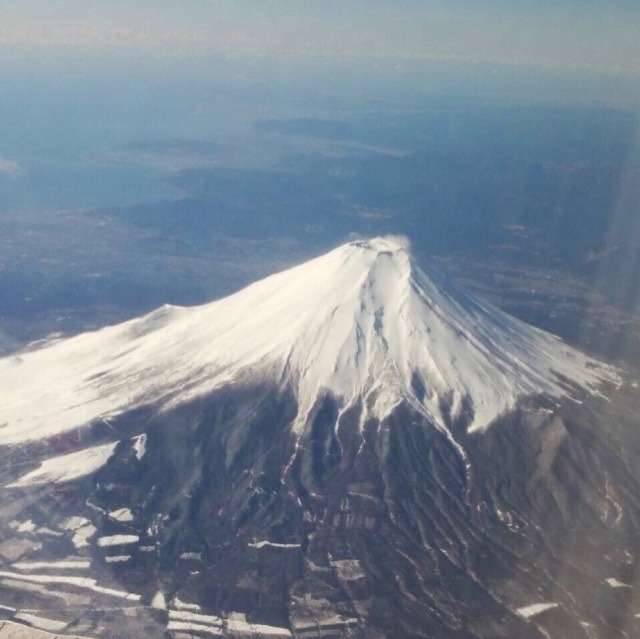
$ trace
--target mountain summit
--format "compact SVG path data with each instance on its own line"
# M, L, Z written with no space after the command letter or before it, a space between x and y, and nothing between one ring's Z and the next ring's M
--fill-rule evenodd
M323 394L330 393L340 400L343 411L361 400L365 406L362 417L385 418L401 400L407 401L440 429L465 411L469 430L482 429L506 410L514 407L519 397L544 394L559 398L583 390L595 392L602 381L615 379L614 370L563 344L558 338L529 326L470 296L452 292L414 265L407 242L399 238L387 237L351 242L313 260L260 281L227 298L195 308L165 306L141 318L49 344L0 361L3 401L0 407L0 443L15 443L69 430L100 419L107 419L130 409L151 406L166 410L228 384L260 379L292 385L299 409L291 428L298 433L304 430L313 407Z

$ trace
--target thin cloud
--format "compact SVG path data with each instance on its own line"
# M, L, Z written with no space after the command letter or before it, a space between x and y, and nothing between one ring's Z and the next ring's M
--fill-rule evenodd
M537 10L512 8L500 12L493 2L480 3L484 11L463 6L449 9L420 7L410 1L401 12L384 1L370 11L360 2L342 9L331 3L307 12L295 11L284 1L268 3L267 8L249 10L246 4L218 0L211 2L193 0L177 9L162 3L155 14L142 18L139 10L145 3L131 3L126 10L117 11L97 2L74 20L63 19L62 10L45 14L41 20L27 13L4 16L0 31L0 44L10 49L30 50L51 49L118 52L168 57L217 55L262 58L354 60L399 60L466 65L487 64L550 69L640 74L640 43L633 25L633 16L640 17L640 9L626 16L612 11L601 16L595 9L585 9L581 14L570 8ZM65 7L82 6L72 0L67 0ZM30 0L32 6L39 6L37 0Z

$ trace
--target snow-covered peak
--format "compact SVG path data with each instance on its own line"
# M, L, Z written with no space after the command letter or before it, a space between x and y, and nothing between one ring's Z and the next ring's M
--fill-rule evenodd
M390 236L392 235L354 241L347 245L351 250L355 250L360 249L368 251L373 251L377 253L404 251L408 255L410 251L410 241L404 236Z
M559 339L516 320L468 296L449 293L412 264L408 242L398 237L353 241L311 261L262 280L225 299L194 308L165 306L139 319L56 342L42 348L0 360L0 385L4 397L0 407L0 444L43 437L149 404L165 410L228 384L259 378L294 386L300 410L292 428L301 433L318 398L329 391L346 407L362 399L368 415L384 418L400 401L408 401L440 427L445 428L444 405L454 416L465 404L473 409L472 429L483 429L499 414L515 405L518 397L542 393L563 397L579 387L596 391L602 381L616 378L614 370L563 344Z

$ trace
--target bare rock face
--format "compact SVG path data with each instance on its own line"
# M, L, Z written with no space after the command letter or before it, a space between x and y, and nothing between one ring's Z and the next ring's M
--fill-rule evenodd
M412 265L407 245L395 238L348 244L314 261L260 282L228 299L195 309L165 308L142 319L56 343L0 361L0 375L11 392L0 410L0 486L0 618L46 632L91 637L277 637L602 638L638 635L634 572L639 551L640 397L621 372L592 359L472 298L447 290Z

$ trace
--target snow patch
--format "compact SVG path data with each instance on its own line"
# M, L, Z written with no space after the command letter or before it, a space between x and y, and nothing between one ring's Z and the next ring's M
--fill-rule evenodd
M209 615L188 611L190 610L169 610L169 620L171 621L175 620L183 622L199 624L208 627L213 627L222 628L223 620L219 617L213 615Z
M72 516L62 521L61 526L64 530L69 530L74 531L80 528L85 525L90 523L90 521L84 517L78 516Z
M227 622L227 630L232 633L243 635L255 636L255 635L283 637L288 637L292 636L288 629L260 624L256 624L250 623L236 615L231 615Z
M130 560L132 556L128 555L119 555L115 556L109 556L105 557L105 562L113 564L114 563L124 563Z
M36 528L36 527L32 520L28 520L18 524L16 521L15 531L22 533L29 532L33 532Z
M57 531L50 529L52 528L45 527L41 527L36 530L36 533L40 535L46 535L48 536L60 538L60 537L64 536L64 533Z
M89 546L88 539L90 538L97 532L97 528L91 524L89 524L79 528L75 530L72 541L77 550L78 549Z
M28 592L34 592L40 594L46 594L47 590L44 586L37 584L25 582L9 578L0 579L0 584L7 587Z
M84 570L90 568L92 562L85 560L72 560L66 561L45 562L41 561L19 562L12 564L13 568L24 571L47 569L70 570Z
M41 617L24 612L19 612L14 615L13 619L19 621L24 622L38 629L39 629L54 633L63 631L68 626L68 622Z
M9 487L23 487L38 484L58 483L70 481L89 475L105 465L112 455L117 443L115 442L48 459L42 462L39 467L8 486Z
M97 593L117 597L124 600L135 601L140 601L141 595L135 594L104 587L98 586L95 579L84 577L76 577L57 575L26 575L4 571L0 571L0 577L9 580L34 584L62 584L75 586L79 588L87 589Z
M122 508L108 513L111 518L121 522L131 522L134 518L132 513L129 508Z
M128 545L136 543L140 540L138 535L113 535L98 538L97 543L98 547L107 547L123 545Z
M608 578L604 580L607 584L608 585L613 588L632 588L632 586L623 582L622 582L615 578Z
M278 543L264 540L256 542L250 543L249 542L248 546L253 548L260 549L266 547L271 547L285 549L297 549L301 547L301 544L287 543Z
M545 602L522 607L517 609L517 613L522 616L528 619L535 616L540 614L548 610L558 607L558 604L554 602Z
M162 591L158 591L154 596L151 603L152 608L161 610L165 610L167 606L165 597Z
M145 433L133 438L133 447L136 454L137 459L140 460L143 458L146 452L147 435Z
M222 636L222 629L220 628L194 623L170 620L167 626L167 630L172 631L194 632L202 634L206 634L216 636Z
M185 602L176 597L173 603L173 607L178 610L182 610L194 612L200 612L202 608L198 605L193 603Z

